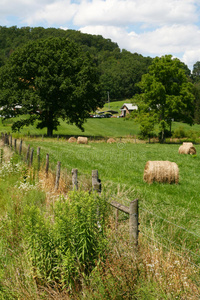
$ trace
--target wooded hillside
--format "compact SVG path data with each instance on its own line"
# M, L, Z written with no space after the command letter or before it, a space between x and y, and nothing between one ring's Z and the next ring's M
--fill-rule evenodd
M0 66L4 65L7 60L15 49L31 41L51 37L65 37L78 43L86 51L90 52L92 55L96 64L99 68L100 76L101 97L106 101L109 93L110 101L120 100L133 97L133 96L137 91L135 84L141 80L142 74L146 73L149 65L151 64L152 59L149 57L144 57L141 55L136 53L132 53L123 49L122 52L117 44L109 39L106 39L99 35L84 34L75 30L65 30L61 29L36 27L35 28L27 27L17 28L16 26L8 27L0 26Z

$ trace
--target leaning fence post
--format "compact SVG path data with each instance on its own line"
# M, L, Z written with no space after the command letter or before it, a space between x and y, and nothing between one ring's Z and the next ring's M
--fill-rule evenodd
M20 140L19 151L19 155L21 155L22 151L22 139Z
M98 191L96 192L101 193L101 181L98 177L98 170L92 170L92 190L94 191Z
M38 147L37 150L37 154L38 168L38 172L40 169L40 147Z
M46 168L45 166L46 179L48 177L49 163L49 155L47 152L46 157Z
M138 199L134 199L136 200L131 201L129 209L130 209L129 216L129 220L130 238L130 243L136 247L138 246L138 224Z
M78 190L78 169L72 169L72 182L73 190Z
M56 177L55 188L57 190L59 186L60 172L61 167L61 163L59 160L57 163Z
M34 148L31 148L30 159L30 166L32 166L33 160L33 156Z

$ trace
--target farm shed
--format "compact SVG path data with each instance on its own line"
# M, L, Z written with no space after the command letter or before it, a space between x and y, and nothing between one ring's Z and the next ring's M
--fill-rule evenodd
M120 108L121 112L121 117L125 117L127 115L125 114L130 114L132 111L137 110L138 110L138 106L136 105L134 105L130 103L124 103L122 107Z

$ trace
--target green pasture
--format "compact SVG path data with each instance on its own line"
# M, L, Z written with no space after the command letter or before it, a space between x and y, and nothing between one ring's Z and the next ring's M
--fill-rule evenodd
M139 198L139 202L141 223L140 227L141 233L147 236L152 236L152 230L156 240L157 239L167 247L178 247L185 253L193 253L192 258L196 263L200 263L200 254L199 250L200 240L200 170L200 145L195 145L198 154L194 156L178 154L179 144L146 144L124 143L120 142L112 144L108 144L104 142L91 142L87 145L70 144L65 139L56 140L58 139L27 139L25 144L29 144L36 150L39 145L41 148L41 155L44 163L46 154L49 153L50 165L55 171L56 162L61 161L62 169L71 172L72 168L78 168L78 175L86 174L91 176L92 170L98 169L100 178L104 189L108 189L110 194L110 198L126 205L135 198ZM179 171L179 184L160 184L156 183L149 185L143 181L143 175L146 162L150 160L167 160L178 163Z
M68 124L60 119L60 126L58 126L57 130L54 130L54 136L63 136L67 137L74 136L85 136L93 138L103 138L112 137L116 138L134 136L138 137L140 130L140 125L133 120L128 120L121 118L88 118L84 124L84 130L83 132L78 128L74 125ZM10 118L4 121L0 120L0 131L6 133L4 132L9 132L13 134L14 137L27 136L39 136L46 135L46 128L42 129L37 129L35 125L31 125L22 129L18 132L13 133L11 127L15 119ZM196 124L192 126L183 123L173 122L172 125L172 132L177 132L178 129L177 138L181 133L180 137L186 136L194 140L199 139L200 135L200 125ZM158 126L156 126L154 131L156 137L159 132Z

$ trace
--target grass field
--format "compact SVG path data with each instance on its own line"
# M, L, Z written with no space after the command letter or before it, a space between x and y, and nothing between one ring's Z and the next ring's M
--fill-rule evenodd
M41 155L44 162L47 152L50 156L50 164L54 170L57 161L61 161L62 169L67 169L70 174L72 168L78 168L79 175L86 174L91 175L92 170L98 169L101 180L104 187L108 186L112 191L110 197L121 203L128 205L132 199L139 198L141 225L141 233L147 235L151 235L153 229L156 238L167 247L173 246L191 254L192 259L196 264L200 264L200 254L199 250L200 236L200 187L199 183L200 179L200 174L199 170L200 162L200 146L196 144L197 155L193 156L178 154L179 145L174 145L121 143L109 144L102 142L91 142L87 145L68 144L65 140L48 139L43 141L40 139L29 139L25 142L35 148L35 154L37 146L41 146ZM180 181L178 185L160 184L156 183L149 185L143 181L143 174L145 165L148 160L167 160L176 162L179 168Z
M139 136L138 135L140 131L139 128L140 126L133 120L127 120L123 118L118 118L114 117L109 119L105 118L88 118L84 124L84 133L74 125L68 124L60 119L60 125L55 132L54 129L54 136L63 136L67 137L72 136L77 136L81 135L91 137L93 138L116 137ZM195 139L200 137L200 125L196 124L192 126L182 123L174 122L172 124L172 132L177 130L181 131L184 136L184 132L188 137L194 138L195 134ZM27 135L35 135L40 136L46 134L46 128L42 129L37 129L35 125L34 126L30 125L31 126L25 127L18 132L12 135L16 137ZM120 109L124 103L128 103L131 101L127 99L128 100L106 103L100 111L105 111L110 109L118 111L118 116L120 113ZM13 123L18 118L14 119L11 118L6 120L2 124L2 119L0 119L0 132L12 132L11 127ZM156 126L154 132L157 137L159 130L158 126Z
M159 144L135 143L135 138L129 139L118 139L116 144L108 144L102 140L90 140L88 145L69 144L65 138L34 138L25 136L23 140L23 154L25 159L27 144L34 148L34 168L28 168L16 154L12 163L2 164L0 170L0 202L2 226L0 244L0 298L5 299L72 299L109 299L199 299L200 291L200 254L199 250L200 236L200 188L199 183L200 145L195 145L198 154L193 156L178 154L179 144ZM118 229L116 233L114 219L115 215L107 204L103 208L109 213L109 220L107 224L105 244L108 242L106 261L102 261L102 265L97 263L88 278L83 272L73 273L73 257L64 251L63 259L58 261L57 253L61 253L61 246L65 245L68 229L71 218L73 219L75 210L69 215L69 210L63 211L63 198L55 194L55 170L57 161L61 161L61 186L67 185L67 190L71 189L71 168L78 168L78 179L79 187L84 184L84 188L91 189L91 174L93 169L98 169L100 178L102 182L102 199L109 201L114 200L128 206L131 200L139 197L139 248L136 256L129 244L129 232L127 215L119 213ZM145 165L148 160L167 160L177 162L179 169L180 177L179 184L148 184L143 181L143 174ZM41 166L45 166L46 153L49 153L51 173L44 189L37 189L44 186L45 176L44 171L37 175L37 159L36 155L38 145L41 149ZM87 233L88 224L84 230L78 219L84 220L85 212L74 218L81 226L81 231L76 228L74 232L80 236ZM85 200L76 199L75 204L82 200L81 207L90 212L90 204L92 194L88 194ZM69 292L67 278L72 281L76 279L82 285ZM55 283L52 271L60 270L63 265L64 278L55 272L61 289ZM60 228L63 235L63 242L58 243L56 231ZM60 220L52 231L48 224L54 224L53 220L57 221L59 216ZM54 212L57 206L61 208L58 214ZM96 213L96 201L93 197L94 208ZM32 251L27 251L27 245L31 246ZM90 234L87 242L91 240ZM29 231L25 232L28 225ZM62 223L65 219L66 224Z

